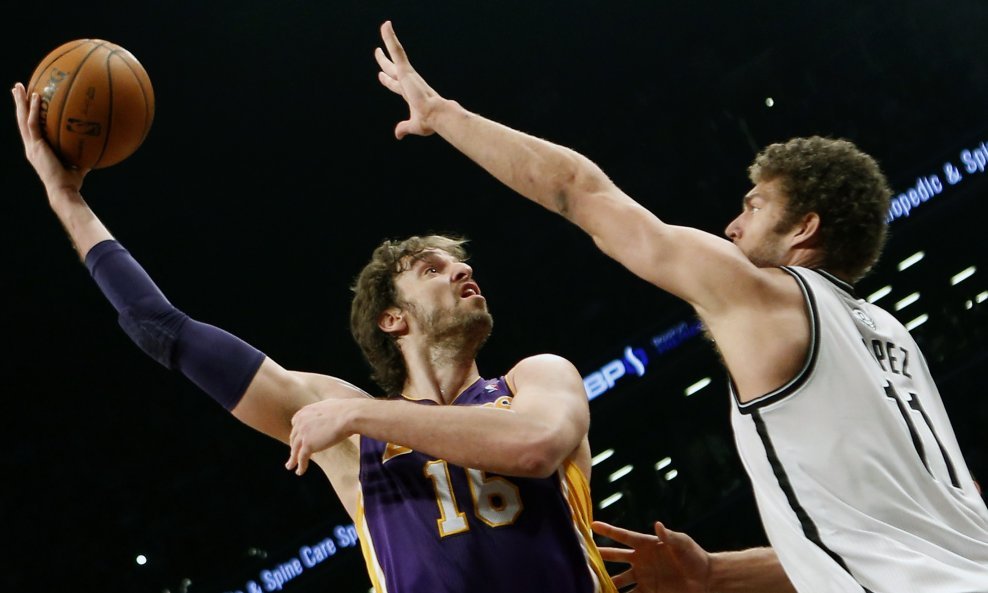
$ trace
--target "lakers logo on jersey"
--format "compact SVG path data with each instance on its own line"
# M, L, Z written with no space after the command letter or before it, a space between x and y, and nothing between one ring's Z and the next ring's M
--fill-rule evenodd
M382 458L382 464L398 456L413 452L411 448L388 442L386 445Z
M512 396L501 396L496 399L492 402L482 403L483 407L493 407L497 409L511 409Z

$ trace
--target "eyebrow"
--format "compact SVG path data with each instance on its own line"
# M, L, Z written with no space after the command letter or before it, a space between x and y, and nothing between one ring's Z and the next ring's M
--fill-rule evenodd
M436 251L428 250L425 250L409 255L410 260L406 270L411 270L420 268L424 265L435 265L443 262L443 258Z
M759 192L750 192L744 196L742 202L742 206L749 206L753 200L757 198L764 199Z

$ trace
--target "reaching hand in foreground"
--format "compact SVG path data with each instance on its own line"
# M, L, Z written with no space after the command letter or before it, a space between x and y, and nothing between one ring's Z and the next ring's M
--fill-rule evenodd
M655 535L629 531L596 520L591 527L596 533L630 547L628 548L600 547L602 558L606 561L630 564L630 568L613 577L614 584L619 588L635 585L630 591L638 593L708 593L708 583L710 571L710 555L686 534L666 529L661 522L654 523Z

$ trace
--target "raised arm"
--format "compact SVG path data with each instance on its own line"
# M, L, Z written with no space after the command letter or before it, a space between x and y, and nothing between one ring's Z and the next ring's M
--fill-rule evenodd
M481 406L432 406L392 400L354 400L321 402L304 408L295 416L291 456L286 466L302 474L305 470L309 456L352 434L360 434L409 447L466 467L516 476L543 477L553 473L570 457L586 457L575 460L589 477L589 454L585 444L589 423L589 407L581 376L569 361L554 355L539 355L522 360L505 376L514 394L510 409Z
M414 70L390 23L382 24L381 33L387 52L378 47L374 54L381 69L378 76L383 86L406 99L410 117L396 125L395 134L400 139L410 134L426 136L436 133L511 189L546 208L563 216L588 233L602 250L640 277L691 303L703 312L715 312L728 301L722 290L725 274L730 274L736 282L758 282L757 270L732 243L722 238L694 229L666 224L619 189L596 164L573 150L510 128L469 111L456 102L442 97Z
M12 89L18 126L27 157L44 185L50 206L65 229L79 257L87 266L97 284L118 313L121 326L146 353L164 366L182 373L248 425L286 443L290 435L292 415L303 406L327 397L367 397L362 391L346 382L325 376L287 371L253 347L225 331L192 319L171 305L144 270L123 246L118 243L84 200L80 190L87 171L65 167L43 137L39 124L40 98L36 95L28 97L23 84L17 83Z

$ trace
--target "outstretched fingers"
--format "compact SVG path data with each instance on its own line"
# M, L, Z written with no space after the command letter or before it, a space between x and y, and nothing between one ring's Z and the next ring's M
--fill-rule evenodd
M374 57L381 69L381 73L393 79L397 79L397 70L394 63L388 58L383 49L376 47L374 53Z
M405 52L394 31L391 21L385 21L381 27L381 34L391 60L395 64L403 65L408 61Z
M383 72L378 72L378 78L382 85L396 94L403 95L400 83L395 79Z
M611 577L611 581L617 589L622 589L631 585L637 584L637 580L633 568L632 568ZM634 591L636 589L632 589L625 593L630 593L630 591Z
M634 552L632 549L608 547L598 547L601 557L605 561L610 562L631 563Z
M592 524L593 531L598 534L631 547L636 548L648 543L658 543L653 536L620 528L601 521L594 521Z

